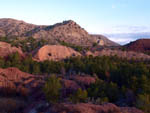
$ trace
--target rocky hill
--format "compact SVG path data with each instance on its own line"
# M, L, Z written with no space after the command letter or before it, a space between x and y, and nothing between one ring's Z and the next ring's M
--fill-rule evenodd
M4 42L0 42L0 55L1 57L5 57L13 53L14 53L18 52L23 58L24 54L20 48L14 47L13 47L9 44Z
M82 28L75 22L71 20L62 22L63 23L58 23L54 25L50 25L46 26L29 24L23 21L16 20L12 19L0 19L0 37L5 37L3 36L10 37L33 37L37 39L42 38L47 39L54 43L58 43L61 41L65 41L65 42L77 45L87 46L91 46L94 44L92 43L97 43L102 46L104 45L107 46L117 46L119 45L115 43L111 41L110 41L105 37L101 35L96 36L94 35L90 35L87 31Z
M127 49L128 50L136 51L141 52L150 52L150 39L141 39L137 40L126 45L125 46Z

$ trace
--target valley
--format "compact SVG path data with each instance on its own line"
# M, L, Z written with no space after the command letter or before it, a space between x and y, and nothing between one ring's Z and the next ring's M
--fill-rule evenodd
M141 39L123 46L108 39L106 36L89 34L86 30L81 27L75 22L71 20L51 25L36 25L13 19L7 19L0 19L0 113L149 113L150 111L149 104L150 106L150 58L149 54L150 50L150 39Z

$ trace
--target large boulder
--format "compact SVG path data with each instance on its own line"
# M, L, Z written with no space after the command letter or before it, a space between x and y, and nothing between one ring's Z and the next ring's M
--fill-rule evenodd
M4 42L0 42L0 55L1 57L5 57L9 55L10 54L18 52L21 56L25 56L24 55L21 49L16 47L12 47L9 43Z
M41 61L50 60L54 60L56 61L65 59L69 57L77 56L81 56L82 55L78 52L77 52L71 48L65 46L59 45L45 45L36 52L34 53L36 54L32 53L35 55L33 55L36 60Z

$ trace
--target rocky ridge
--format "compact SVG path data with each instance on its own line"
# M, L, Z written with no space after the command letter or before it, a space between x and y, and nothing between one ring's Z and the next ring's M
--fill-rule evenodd
M97 36L90 35L87 31L82 28L75 22L71 20L62 22L63 23L56 23L58 24L43 26L45 25L36 25L25 23L27 22L6 18L8 19L3 18L5 19L0 19L0 37L33 37L37 39L42 38L48 40L49 40L54 43L58 43L61 41L65 41L65 42L77 45L86 46L92 46L94 42L99 44L99 41L104 40L105 43L103 44L106 46L117 46L119 45L115 43L111 41L110 41L105 37L101 35ZM101 46L103 46L102 44Z

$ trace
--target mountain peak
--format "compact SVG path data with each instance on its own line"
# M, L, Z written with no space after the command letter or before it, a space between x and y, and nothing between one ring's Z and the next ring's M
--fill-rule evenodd
M76 24L76 22L72 20L66 20L68 21L63 21L63 24Z

